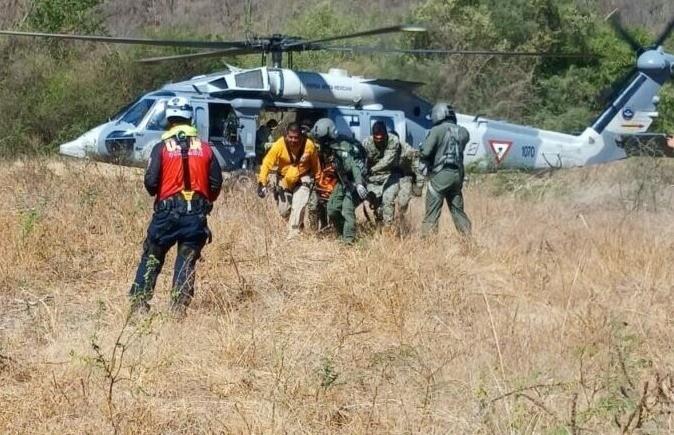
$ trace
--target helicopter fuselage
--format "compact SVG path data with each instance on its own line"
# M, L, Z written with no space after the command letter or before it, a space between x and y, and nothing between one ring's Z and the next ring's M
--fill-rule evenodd
M265 67L243 70L231 67L230 71L195 77L186 81L166 85L158 91L146 94L111 120L89 131L79 138L60 147L60 153L70 156L120 160L125 163L140 164L146 160L153 145L158 142L165 127L164 114L165 103L170 97L178 95L189 98L194 108L194 123L204 139L214 144L223 169L227 171L251 167L255 159L258 128L266 112L295 112L298 118L312 122L321 117L329 117L335 121L340 133L362 140L368 137L373 122L384 121L390 130L415 147L419 148L432 125L428 117L432 104L412 92L419 83L391 80L381 80L350 76L345 71L334 69L327 73L307 72ZM657 94L663 82L641 72L631 85L611 103L594 124L577 136L517 125L476 116L458 114L458 122L469 131L471 139L465 151L465 163L485 168L511 168L538 169L571 167L604 162L623 158L627 155L619 145L621 134L646 132L656 115ZM236 121L238 133L233 137L226 137L224 123L233 117Z

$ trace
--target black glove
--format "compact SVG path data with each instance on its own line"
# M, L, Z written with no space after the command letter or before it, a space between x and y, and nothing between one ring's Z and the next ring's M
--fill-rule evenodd
M258 197L261 198L265 198L267 194L267 188L262 183L258 183L257 192Z

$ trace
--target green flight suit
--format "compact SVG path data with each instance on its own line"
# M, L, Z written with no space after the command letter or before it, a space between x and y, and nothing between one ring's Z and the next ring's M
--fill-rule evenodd
M355 209L361 201L356 191L356 186L364 183L361 167L353 157L350 151L353 145L345 140L330 145L331 152L325 156L328 164L334 164L338 176L338 180L327 202L327 214L344 242L351 243L355 240L356 232L356 222Z
M464 211L464 205L462 193L464 174L463 153L470 137L466 129L446 120L431 129L421 149L420 159L427 164L429 179L427 185L425 216L422 225L422 234L427 235L432 232L436 232L443 203L446 201L454 223L458 231L467 236L471 234L471 223Z
M368 191L374 194L378 203L375 211L377 219L381 221L388 226L394 224L395 210L395 201L399 191L399 183L402 173L400 168L401 148L401 144L399 138L394 134L389 134L387 143L380 147L376 145L372 136L368 137L363 143L364 148L367 153L368 173Z

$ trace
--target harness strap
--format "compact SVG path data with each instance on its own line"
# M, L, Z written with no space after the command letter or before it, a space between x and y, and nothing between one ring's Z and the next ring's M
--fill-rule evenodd
M183 140L178 140L180 147L181 151L181 155L183 178L184 190L191 191L191 180L189 166L189 149L188 138Z
M187 203L187 211L192 212L192 203L191 203L194 193L192 189L189 165L189 152L190 146L194 138L188 137L179 133L176 137L177 141L179 144L181 152L181 156L183 179L183 187L182 194Z
M302 146L298 155L294 155L290 150L287 143L284 138L284 143L285 147L290 159L293 166L297 166L303 155L305 150L306 144L306 138L303 142Z

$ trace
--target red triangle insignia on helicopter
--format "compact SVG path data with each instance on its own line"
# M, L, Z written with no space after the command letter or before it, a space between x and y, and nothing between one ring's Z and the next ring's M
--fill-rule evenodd
M489 140L489 144L491 149L495 155L496 163L500 165L504 161L507 156L509 151L512 146L512 141L498 140Z

